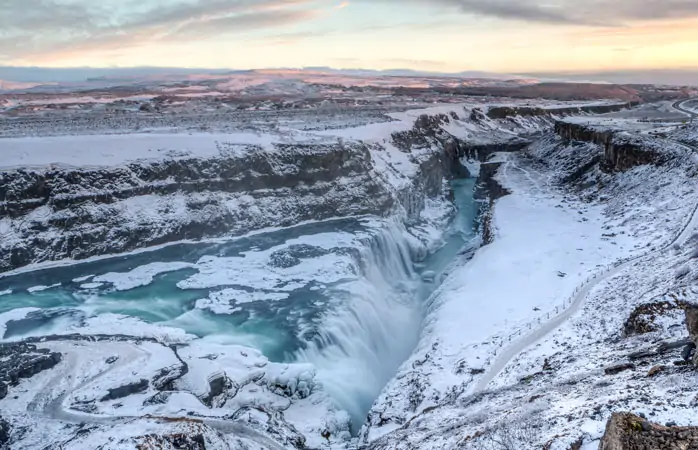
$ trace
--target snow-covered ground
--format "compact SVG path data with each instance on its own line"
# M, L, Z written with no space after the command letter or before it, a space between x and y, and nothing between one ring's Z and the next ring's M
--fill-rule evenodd
M661 166L639 166L622 173L603 173L595 165L570 180L570 175L604 151L595 145L575 143L568 146L555 138L546 138L521 155L505 157L497 179L513 193L497 201L494 210L495 242L479 251L469 263L453 272L434 296L418 350L404 365L373 408L363 436L372 448L473 448L537 448L566 449L581 437L584 449L596 449L611 412L629 410L646 414L650 420L688 425L697 422L690 400L696 395L694 375L686 369L672 365L680 349L647 357L615 376L604 374L604 368L627 362L629 355L640 350L655 349L658 342L687 336L679 301L695 302L693 258L698 217L695 213L698 199L692 182L698 162L690 149L676 143L669 161ZM637 306L661 300L674 305L664 314L651 314L649 321L656 319L656 331L642 335L626 335L625 323ZM575 312L566 320L557 321L558 314L571 304ZM663 365L657 378L647 376L650 367ZM610 265L630 257L637 258L613 270ZM514 447L498 447L502 441L510 441Z
M692 232L696 198L693 182L698 164L679 124L664 130L667 159L662 166L639 166L622 173L602 173L597 163L604 150L589 143L566 143L549 133L556 116L491 118L485 114L492 105L468 103L389 113L390 121L311 132L296 129L291 133L146 134L68 138L5 139L11 145L7 167L31 167L38 172L82 166L120 167L126 164L221 156L221 145L239 157L258 152L271 156L285 142L361 144L370 159L369 177L400 203L389 219L374 218L365 225L376 229L369 233L335 231L291 238L246 249L130 266L114 259L119 269L76 273L61 284L51 281L2 288L3 300L25 297L36 302L73 287L85 301L75 316L57 310L45 318L37 308L17 308L0 314L0 330L11 339L56 334L45 340L33 339L40 350L64 355L56 367L19 382L0 403L3 416L22 432L20 448L33 448L46 441L81 450L100 443L121 449L177 432L200 437L209 448L346 448L363 444L377 448L483 448L494 432L516 434L523 449L530 445L562 450L582 435L589 450L600 435L609 413L620 405L687 424L693 420L687 403L673 398L659 408L654 404L668 393L694 396L690 375L678 369L666 369L668 387L659 387L633 369L610 380L602 375L604 367L624 360L628 353L661 339L682 336L681 315L675 308L657 320L657 330L643 336L624 338L622 325L634 307L651 299L692 300L694 272ZM424 198L423 171L452 139L474 145L517 143L522 137L540 139L521 154L498 154L489 161L501 164L496 180L512 193L496 201L492 213L495 240L472 256L458 255L445 272L416 274L411 259L439 248L451 209L441 195ZM352 301L306 330L318 333L292 362L272 362L245 336L224 336L219 329L195 335L184 324L196 314L231 315L249 311L251 319L261 312L250 305L273 309L292 302L294 292L305 289L311 293L334 289L353 293ZM142 306L128 292L153 286L172 275L176 290L193 294L183 301L194 311L157 323L136 317L160 311L134 311ZM403 295L431 279L444 280L427 301L420 337L416 335L421 317L402 303ZM152 194L121 200L142 213L129 216L141 219L159 215L160 207L184 196L177 192L166 197ZM384 385L401 361L405 361L377 398L357 442L349 432L367 392ZM582 118L571 121L597 123L632 134L642 133L647 125L626 117ZM248 194L225 205L267 215L282 214L275 205ZM46 206L27 223L3 218L0 231L51 219ZM131 314L106 309L102 292L111 292ZM551 109L578 105L535 101L531 106ZM346 176L337 182L336 202L347 192ZM429 126L415 127L423 115L437 117ZM294 309L277 310L276 318L293 318ZM184 210L167 208L171 224ZM609 272L616 262L647 255ZM410 209L419 211L406 229L404 222ZM411 147L399 146L395 136L407 136ZM163 308L162 299L153 297L150 309ZM673 355L666 354L652 361L666 364ZM285 163L276 167L281 174L294 169ZM642 393L642 399L620 392L627 389ZM678 247L665 248L682 231ZM385 261L375 259L379 250L390 253ZM503 424L522 424L515 433ZM255 150L231 144L260 145ZM524 105L517 101L496 106ZM366 280L356 276L367 269ZM83 339L69 333L95 336Z

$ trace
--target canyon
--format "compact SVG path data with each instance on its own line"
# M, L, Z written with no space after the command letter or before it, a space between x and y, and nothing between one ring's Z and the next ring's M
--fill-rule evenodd
M652 385L636 377L604 385L584 365L606 366L651 337L611 341L629 306L612 299L624 291L640 294L643 281L687 299L693 289L686 276L643 280L645 269L622 272L623 281L601 283L572 318L543 338L545 346L528 346L494 374L487 373L505 347L533 332L568 307L567 299L602 267L644 255L648 248L692 228L694 159L690 141L693 131L684 125L648 124L625 117L645 105L623 102L540 102L534 106L511 100L503 104L474 102L389 113L377 122L312 130L156 133L2 138L8 156L0 168L0 303L1 351L8 356L0 366L27 367L14 376L0 370L1 438L16 448L32 448L42 441L77 449L100 443L106 448L154 445L177 448L483 448L494 434L529 415L537 421L536 432L520 436L521 444L564 449L578 440L594 446L611 411L599 403L622 383L633 383L653 400ZM652 260L655 273L667 274L686 261L691 250L682 240L680 248ZM578 414L544 407L570 394L567 385L583 405ZM654 339L677 337L672 315L654 333ZM492 375L485 390L476 389L479 378ZM677 401L663 415L686 411ZM678 386L689 396L689 374Z

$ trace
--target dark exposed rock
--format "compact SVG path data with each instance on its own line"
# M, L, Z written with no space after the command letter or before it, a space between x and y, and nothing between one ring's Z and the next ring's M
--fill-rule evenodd
M665 315L672 311L685 309L688 305L685 301L664 301L642 304L635 308L631 313L624 325L624 332L626 336L641 334L657 331L657 327L654 323L655 319L659 316Z
M159 392L154 395L143 401L143 406L147 406L163 404L167 403L172 393L170 392Z
M309 146L278 146L274 152L252 149L244 155L234 154L212 158L173 159L108 168L14 170L0 173L0 215L18 218L40 207L47 209L41 221L22 222L21 242L0 243L0 272L49 259L82 259L96 255L115 253L185 239L198 239L226 234L236 234L270 226L290 226L304 220L344 216L388 213L397 199L373 174L373 163L368 148L361 144L338 144ZM125 219L120 201L139 196L162 197L174 194L182 197L181 209L167 211L166 201L148 220L135 224ZM233 194L246 194L258 201L276 205L273 214L259 214L252 208L230 208L226 203ZM429 186L440 191L443 177L441 172L438 186Z
M4 385L13 385L19 382L20 379L30 378L39 373L45 370L51 369L61 361L62 357L60 353L53 353L46 349L39 349L35 345L22 342L18 343L14 343L0 344L0 383ZM2 386L0 386L0 391L3 391Z
M625 104L592 105L576 107L554 108L519 107L507 106L495 107L491 107L488 111L487 115L492 119L501 119L518 116L523 117L549 116L553 115L558 116L578 115L583 113L602 114L613 112L632 107L635 103L623 103Z
M624 364L619 364L614 366L608 367L604 369L604 373L607 375L615 375L628 370L632 370L636 368L635 367L634 364L628 363L622 363Z
M614 413L607 423L606 430L599 446L599 450L698 450L698 427L667 427L651 423L640 417L629 413Z
M580 437L577 441L573 442L568 449L569 450L581 450L582 447L584 443L584 438L582 437Z
M670 342L663 342L658 345L657 349L657 353L664 353L668 351L676 349L681 348L691 343L690 339L681 339L681 340Z
M92 168L43 168L0 171L0 215L17 219L16 240L0 242L0 272L43 261L70 258L78 260L97 255L114 254L169 242L239 234L266 227L287 227L305 220L319 220L335 217L389 214L398 202L404 207L410 220L417 219L427 198L443 194L444 179L464 169L457 160L459 142L443 131L439 125L451 120L449 116L417 119L415 134L407 137L408 150L428 142L433 154L408 155L420 170L403 189L396 191L375 174L371 151L386 151L381 146L360 143L276 145L273 152L254 147L220 144L220 156L203 158L188 157L136 162L116 167ZM139 223L127 220L124 200L148 195L156 209ZM267 211L261 214L258 209L235 205L240 195ZM21 220L41 206L42 212L39 220ZM164 199L177 194L177 208Z
M218 408L224 406L227 401L237 395L240 387L223 372L211 375L208 379L209 387L209 391L205 396L201 398L202 403L209 407Z
M269 410L263 407L250 405L241 407L230 416L225 418L235 421L245 420L250 425L255 428L264 430L268 434L277 441L283 443L284 448L306 449L306 437L284 419L283 411ZM267 420L262 419L265 415ZM255 414L248 414L253 411Z
M487 162L492 154L502 152L509 153L518 152L530 145L531 141L527 140L516 140L511 142L488 144L462 144L458 150L458 158L466 157L470 159L479 161L483 163Z
M169 347L177 358L180 364L163 368L155 375L151 381L152 387L159 391L174 390L174 382L188 373L189 367L187 363L180 358L176 346L170 345Z
M100 399L100 401L106 401L113 400L126 397L128 396L146 391L148 389L149 383L147 379L142 379L137 382L125 384L125 385L115 388L109 389L107 394Z
M8 448L7 446L10 440L11 427L10 424L1 417L0 418L0 449Z
M479 227L484 245L494 242L494 230L492 227L492 207L495 201L502 197L510 194L510 191L505 188L497 181L495 177L502 163L485 163L481 165L479 178L478 178L474 195L474 198L482 202L480 207L479 216Z
M136 450L155 450L166 449L189 450L206 450L205 437L201 434L193 434L178 433L169 435L148 435L136 438Z
M8 390L7 384L1 381L0 382L0 400L6 397Z
M664 156L656 144L638 137L632 137L622 133L617 133L612 130L602 130L589 125L559 121L555 125L555 132L567 142L576 141L596 144L604 149L604 154L601 164L601 168L608 172L628 170L635 166L652 164L658 165L664 162Z
M690 339L698 345L698 306L694 305L687 305L685 308L685 320Z
M689 362L691 361L695 352L696 348L696 344L695 344L691 342L691 343L685 345L683 349L682 348L681 356L684 361Z
M660 366L655 366L650 369L647 375L649 377L654 377L658 375L666 370L666 366Z

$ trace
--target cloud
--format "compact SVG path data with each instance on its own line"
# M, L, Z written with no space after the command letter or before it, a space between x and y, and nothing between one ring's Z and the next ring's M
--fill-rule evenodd
M653 21L667 19L698 17L698 0L692 0L378 0L387 3L393 3L397 5L409 4L453 9L466 14L518 21L542 23L617 26L636 21ZM377 0L362 0L366 3Z
M3 4L0 16L0 56L5 58L77 51L111 45L125 47L151 41L180 41L184 39L212 37L244 31L285 26L311 19L317 15L319 5L318 0L192 0L99 0L36 0L28 9L26 0L0 0Z

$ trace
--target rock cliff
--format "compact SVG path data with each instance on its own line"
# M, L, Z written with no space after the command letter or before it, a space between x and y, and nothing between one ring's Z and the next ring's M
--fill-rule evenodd
M236 235L267 227L285 227L304 221L347 216L384 215L402 206L410 219L418 218L426 197L440 196L450 169L439 149L407 156L413 170L410 177L387 165L376 167L376 155L390 161L389 149L360 142L337 143L332 144L276 145L272 148L220 146L220 156L175 158L150 161L135 161L115 167L46 167L0 171L0 272L40 262L70 258L78 260L98 255L119 253L180 240L194 240L225 235Z
M489 108L487 115L493 119L502 119L514 116L528 117L545 116L564 116L588 114L604 114L630 108L637 105L637 101L627 103L577 106L573 107L545 108L529 107L500 106Z
M648 422L647 420L629 413L614 413L608 422L605 433L599 446L599 450L686 450L698 448L698 427L668 427Z
M632 136L627 134L609 129L600 129L593 126L559 120L555 125L555 133L568 143L574 141L592 143L603 148L604 154L601 164L601 168L606 171L625 171L637 166L651 164L660 165L665 159L655 143L644 139L636 135Z

